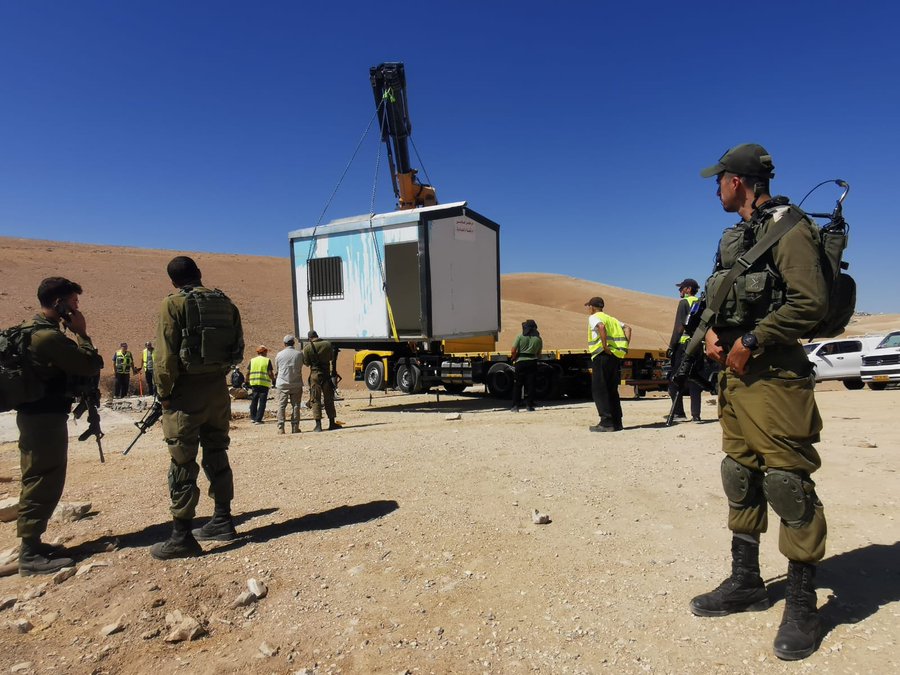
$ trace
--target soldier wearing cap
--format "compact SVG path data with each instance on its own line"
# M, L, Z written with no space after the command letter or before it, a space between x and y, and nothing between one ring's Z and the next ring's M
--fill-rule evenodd
M608 432L621 431L623 427L622 419L623 415L618 389L621 379L621 364L627 352L631 329L617 319L603 312L605 303L601 297L594 296L585 305L588 309L588 348L591 356L592 370L592 394L600 419L598 424L588 427L592 432Z
M670 373L676 373L684 355L685 348L690 339L686 329L691 310L700 300L697 296L699 285L697 281L691 278L687 278L676 284L681 298L676 311L675 322L667 353L671 360ZM668 392L673 401L678 400L673 419L680 421L686 420L683 399L678 395L689 393L691 404L691 414L693 422L700 422L702 389L699 384L689 379L685 386L686 390L679 391L678 385L670 381Z
M691 611L698 616L722 616L736 612L765 610L770 606L767 591L759 572L759 536L767 530L768 505L779 517L779 550L789 560L784 614L774 642L775 655L784 660L804 659L817 649L820 627L814 582L816 563L824 557L826 534L824 510L810 475L822 465L814 445L823 425L814 397L814 373L798 339L818 323L827 308L827 289L819 267L818 230L805 214L783 197L770 197L769 182L775 171L770 154L758 144L744 144L727 151L715 165L700 172L703 177L716 177L717 193L725 212L739 214L742 221L724 232L718 248L716 270L706 283L706 297L714 297L729 268L781 218L789 218L797 223L759 260L734 281L726 300L712 320L705 341L706 355L726 367L719 374L719 414L723 435L722 481L729 507L727 524L732 533L732 574L718 588L691 600Z
M290 402L291 408L291 433L299 433L299 419L303 388L302 383L302 353L295 348L295 336L290 333L283 338L284 349L278 352L275 359L275 380L276 398L278 407L277 416L277 434L285 434L285 419L286 407Z

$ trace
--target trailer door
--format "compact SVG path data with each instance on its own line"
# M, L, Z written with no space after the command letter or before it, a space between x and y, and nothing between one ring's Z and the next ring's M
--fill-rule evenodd
M422 304L418 242L385 244L385 273L388 299L390 303L398 336L419 337L425 334L422 317Z

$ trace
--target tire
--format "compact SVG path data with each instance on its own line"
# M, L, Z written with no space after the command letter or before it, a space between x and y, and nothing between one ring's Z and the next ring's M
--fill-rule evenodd
M487 374L486 383L489 392L493 397L503 399L511 399L515 380L514 374L514 370L508 363L496 363L490 367Z
M442 386L446 392L450 394L460 394L466 389L467 385L463 384L455 383L446 383Z
M365 366L364 373L364 380L368 389L372 391L378 391L383 389L385 385L384 368L382 361L378 360L372 360Z
M887 382L868 382L867 384L868 388L872 390L879 391L885 390L887 386Z
M851 378L842 380L843 383L846 389L851 390L858 390L863 389L865 385L860 378Z
M535 387L534 398L542 401L557 399L560 394L560 376L556 369L549 365L543 364L539 364L536 370L535 379Z
M419 367L413 364L408 365L402 364L397 367L396 376L397 386L404 394L413 394L418 393L422 390L421 375L421 371Z

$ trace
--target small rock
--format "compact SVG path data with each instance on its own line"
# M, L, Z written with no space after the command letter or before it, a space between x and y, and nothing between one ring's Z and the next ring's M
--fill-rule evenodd
M856 443L856 446L862 448L878 448L877 443L870 441L866 439L862 439Z
M541 513L536 509L534 509L532 515L532 520L534 524L548 524L552 521L548 514Z
M33 666L33 662L21 662L11 666L10 671L12 673L17 673L24 672L30 670Z
M8 564L13 562L17 562L19 553L18 545L9 549L4 550L0 555L0 566Z
M23 599L26 601L35 599L42 596L46 591L47 585L48 587L48 582L43 582L34 588L25 595Z
M268 590L264 583L253 578L252 578L247 581L248 590L258 599L264 598L267 594Z
M166 636L165 641L171 643L185 641L192 641L206 634L205 630L194 617L187 616Z
M125 621L126 615L122 614L114 623L104 626L99 632L101 636L105 637L123 631L127 625Z
M264 641L259 645L258 649L261 654L266 657L272 657L278 654L279 650L277 646L273 647Z
M166 599L161 597L157 598L156 598L151 601L151 608L157 608L162 606L166 604Z
M450 413L445 416L445 420L450 421L462 420L461 419L461 413L455 412L457 413Z
M231 603L230 608L233 609L246 606L256 601L256 596L249 591L244 591Z
M8 596L0 599L0 611L11 608L16 604L17 600L17 596Z
M91 511L92 504L89 502L74 502L70 503L64 502L60 502L56 508L51 519L55 521L72 522L82 519Z
M76 569L73 567L68 567L60 570L53 575L52 579L53 583L58 585L62 583L72 577L76 574Z
M149 640L158 637L161 631L158 627L157 628L147 631L141 634L141 638L144 640Z
M93 562L91 563L87 563L78 567L75 576L82 576L88 573L95 568L104 567L108 566L108 563L102 562Z
M45 630L51 627L55 623L59 616L57 612L48 612L41 617L41 624L40 629Z
M0 522L11 522L17 519L18 515L19 499L16 497L11 497L0 500Z
M33 627L33 625L29 620L25 619L17 619L14 625L19 633L27 633L31 631Z

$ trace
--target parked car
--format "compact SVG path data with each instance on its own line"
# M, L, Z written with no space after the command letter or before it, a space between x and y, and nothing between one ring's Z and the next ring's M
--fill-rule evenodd
M895 331L886 335L874 349L868 351L863 355L861 371L861 380L872 390L882 390L892 383L900 383L900 331Z
M816 381L840 380L847 389L854 390L862 389L865 385L861 376L862 359L863 353L873 350L882 340L884 336L845 337L804 344L808 359L815 366Z

